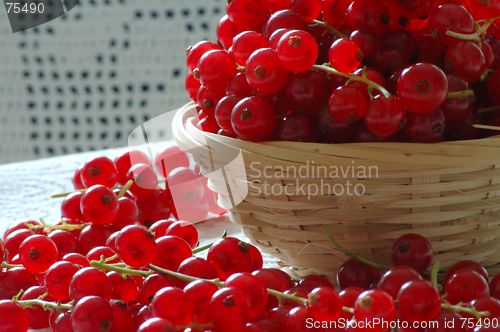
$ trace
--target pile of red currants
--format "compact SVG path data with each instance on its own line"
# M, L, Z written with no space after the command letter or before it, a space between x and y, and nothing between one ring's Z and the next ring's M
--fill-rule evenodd
M217 26L217 42L202 41L186 50L188 72L185 82L187 94L197 105L200 120L194 124L203 131L251 141L272 140L327 143L400 141L422 143L479 138L498 135L500 128L500 27L495 20L500 14L500 5L497 1L463 0L230 0L227 6L227 13Z

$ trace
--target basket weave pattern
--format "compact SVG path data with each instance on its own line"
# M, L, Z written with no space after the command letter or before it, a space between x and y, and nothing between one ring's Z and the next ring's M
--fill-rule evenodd
M323 227L327 225L334 238L349 251L362 253L365 258L390 266L390 249L395 239L406 233L417 233L429 238L434 249L434 261L439 261L443 269L460 260L471 259L490 267L500 262L500 195L500 138L494 138L433 144L387 143L316 144L289 142L272 142L254 143L202 132L193 125L191 118L197 116L194 104L188 104L177 112L173 125L174 138L179 146L187 151L191 150L203 173L208 175L210 188L220 193L219 204L230 211L231 221L241 225L244 232L261 250L274 256L298 276L314 273L327 276L333 279L340 266L348 257L336 249L326 237ZM230 177L233 186L248 187L248 193L243 202L232 208L226 182L210 177L216 163L227 164L240 149L244 160L247 181L235 181ZM365 190L363 195L304 194L300 186L346 186L348 180L353 185L362 185ZM353 165L358 169L378 169L377 177L360 177L358 172L351 173ZM339 178L325 173L324 168L350 170ZM283 190L276 195L267 188L282 186ZM304 171L301 176L287 171L300 169ZM498 269L492 268L488 272L496 274Z

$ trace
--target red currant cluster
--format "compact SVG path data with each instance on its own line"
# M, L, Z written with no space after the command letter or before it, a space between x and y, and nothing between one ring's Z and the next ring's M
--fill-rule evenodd
M496 1L460 0L228 0L227 13L217 26L217 42L202 41L186 50L188 72L185 83L187 94L197 104L200 120L196 125L201 130L250 141L274 140L329 143L387 141L407 141L422 143L474 138L497 135L500 124L500 27L494 20L500 13L500 4ZM478 125L488 125L490 130L481 131Z

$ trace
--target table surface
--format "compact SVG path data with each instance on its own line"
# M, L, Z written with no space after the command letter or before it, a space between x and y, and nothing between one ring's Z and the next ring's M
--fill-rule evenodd
M46 223L53 223L60 220L60 206L63 198L52 199L51 195L68 192L73 190L71 179L77 167L91 157L96 156L106 156L112 159L119 153L130 148L120 148L96 151L38 160L0 165L0 235L2 235L9 224L20 219L38 219L43 218ZM211 218L196 225L200 236L200 246L212 242L216 239L226 230L228 235L248 241L238 225L232 223L226 215ZM275 258L263 253L265 267L278 268ZM173 145L174 141L168 141L161 143L153 143L149 145L154 155L157 150L167 145ZM144 145L138 145L133 148L146 152L148 147ZM200 257L205 257L206 251L196 255ZM47 329L38 332L51 331Z

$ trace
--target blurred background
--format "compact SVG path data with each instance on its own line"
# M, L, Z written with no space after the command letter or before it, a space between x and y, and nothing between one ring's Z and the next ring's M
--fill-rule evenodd
M0 10L0 164L123 146L127 145L129 132L143 123L157 116L178 108L190 100L184 91L185 67L185 49L203 39L215 41L216 24L225 13L226 0L80 0L75 8L59 18L34 28L13 34L5 10ZM164 140L171 139L171 128L166 126L155 133Z

